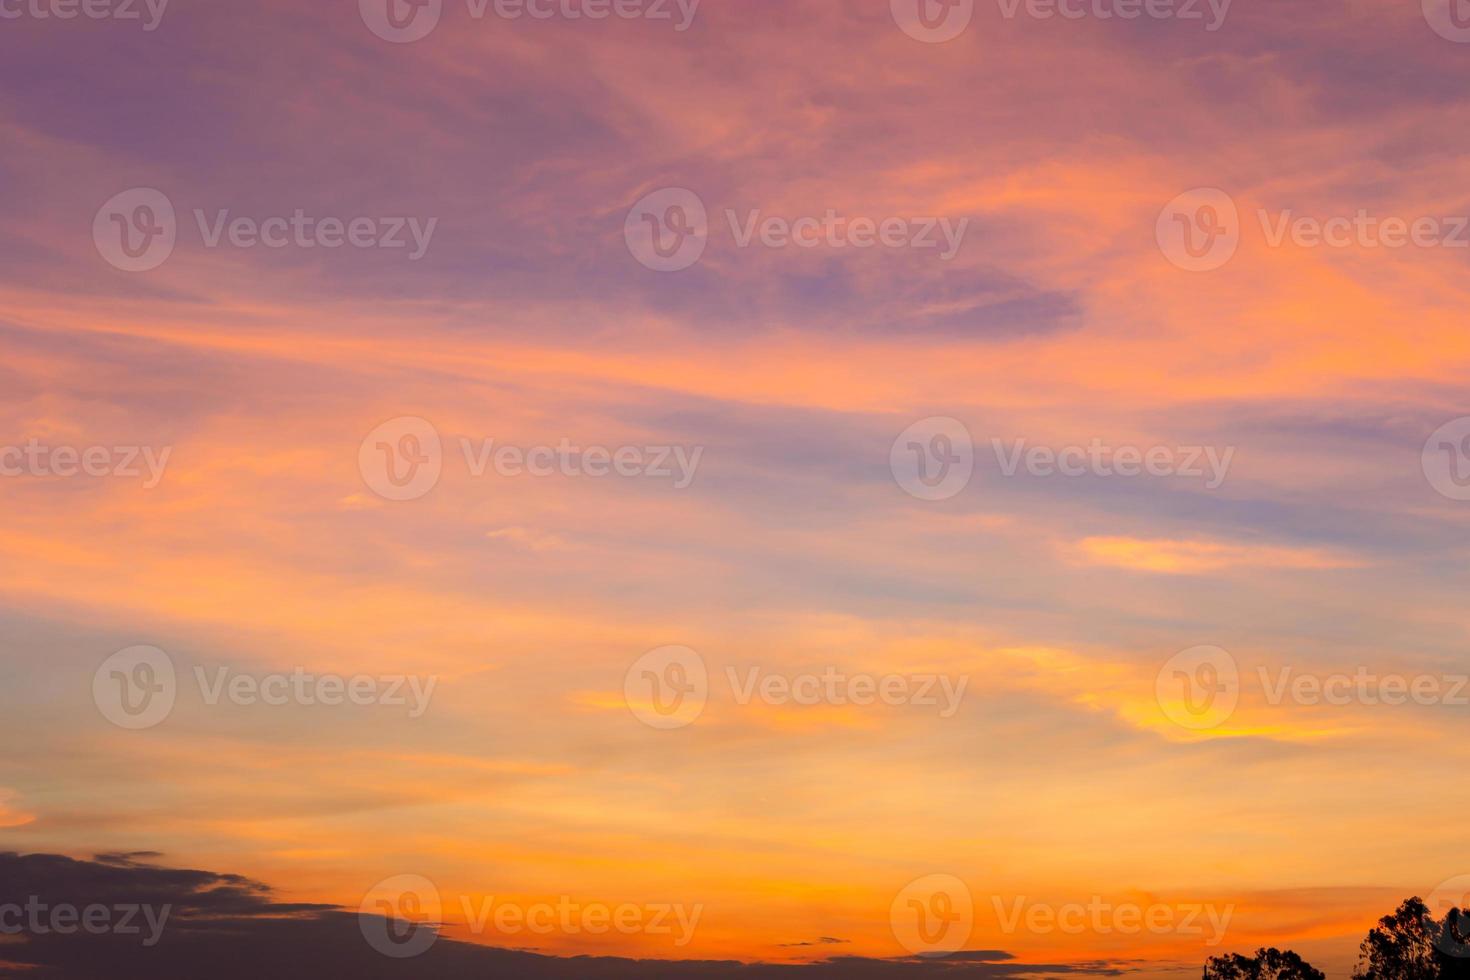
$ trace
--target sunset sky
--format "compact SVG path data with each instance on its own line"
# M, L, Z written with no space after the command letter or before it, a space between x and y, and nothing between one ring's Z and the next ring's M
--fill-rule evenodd
M560 0L519 19L448 0L424 37L394 37L382 1L188 0L135 5L141 19L40 16L54 0L0 0L0 338L0 447L136 449L136 475L66 475L27 464L0 477L0 851L71 855L156 852L149 863L247 876L286 901L358 908L385 880L418 875L437 888L444 936L543 953L778 962L909 955L892 912L910 882L941 874L964 882L974 906L963 948L1084 971L1194 976L1206 956L1277 944L1344 978L1367 926L1402 900L1466 873L1468 655L1470 509L1429 466L1441 427L1470 414L1470 164L1470 27L1436 0L1197 4L1201 16L1104 16L1129 0L1090 0L1048 17L1035 0L932 3L918 24L897 0L667 0L669 16L571 17L589 0ZM463 913L491 895L499 902L700 906L694 934L475 931ZM302 674L413 678L426 704L210 703L205 678ZM964 687L955 706L740 698L751 675L929 678ZM1011 910L1094 903L1231 910L1226 932L1029 929ZM98 704L112 655L140 645L162 650L177 670L176 703L158 723L129 730ZM709 673L699 717L659 727L630 691L667 646L690 649ZM1230 716L1191 725L1168 695L1173 657L1204 646L1239 666ZM1445 697L1398 704L1271 695L1283 673L1440 679ZM228 227L296 215L401 232L400 248L251 241ZM1202 474L1037 469L1018 448L1132 450ZM1422 224L1424 239L1394 247L1355 228L1339 245L1281 229L1360 215ZM953 448L972 475L929 494L901 464L912 432L921 451ZM475 468L500 448L568 447L581 468L543 475ZM677 269L640 237L645 217L691 221L703 252ZM588 476L588 446L666 456L670 474ZM381 448L427 453L433 485L384 491ZM133 271L109 234L148 228L175 240L157 266ZM1190 223L1229 251L1204 257L1169 236ZM894 229L893 243L853 244L854 218ZM932 18L969 18L951 40L933 37ZM773 216L815 237L782 244Z

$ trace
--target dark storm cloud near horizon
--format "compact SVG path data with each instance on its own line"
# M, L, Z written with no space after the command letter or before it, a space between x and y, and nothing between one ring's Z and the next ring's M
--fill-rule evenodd
M274 902L271 887L239 875L163 867L156 863L163 855L153 851L99 854L89 861L52 854L24 854L0 851L0 908L36 902L49 908L144 905L169 911L157 945L145 946L146 927L139 916L137 934L40 934L25 930L0 942L0 977L129 980L209 977L224 980L267 977L288 980L334 976L375 978L511 976L536 980L777 980L822 980L943 976L963 980L1060 975L1116 976L1130 971L1131 963L1019 964L1003 950L965 950L941 959L904 958L888 960L845 955L804 965L705 960L671 961L588 956L559 957L439 938L422 955L397 960L377 952L364 938L357 913L329 905ZM823 938L786 945L836 945L843 940ZM17 917L0 913L0 926L12 931Z

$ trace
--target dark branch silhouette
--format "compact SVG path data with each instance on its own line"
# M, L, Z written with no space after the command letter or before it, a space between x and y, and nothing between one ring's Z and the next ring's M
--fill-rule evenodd
M1325 980L1324 974L1307 963L1297 954L1289 950L1283 951L1273 947L1258 949L1253 958L1234 953L1208 959L1203 970L1203 980Z

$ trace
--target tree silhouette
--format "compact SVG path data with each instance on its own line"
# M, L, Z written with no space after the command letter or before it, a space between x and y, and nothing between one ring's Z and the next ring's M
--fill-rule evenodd
M1289 950L1284 951L1273 948L1259 948L1253 958L1234 953L1208 959L1204 967L1202 980L1325 980L1323 973L1314 968L1297 954Z
M1451 908L1442 921L1435 919L1424 901L1416 896L1406 900L1392 913L1380 919L1361 944L1359 961L1353 973L1353 980L1470 980L1470 910ZM1273 948L1260 948L1252 958L1234 953L1207 959L1201 980L1324 980L1324 974L1302 960L1298 954Z
M1382 918L1360 945L1360 960L1354 971L1354 980L1470 980L1470 911L1452 908L1442 922L1433 918L1424 902L1416 896L1407 900L1393 913Z

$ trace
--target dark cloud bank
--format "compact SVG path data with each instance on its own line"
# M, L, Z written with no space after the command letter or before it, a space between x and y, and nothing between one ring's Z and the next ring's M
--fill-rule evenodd
M39 934L31 930L0 937L0 977L78 980L200 980L299 980L344 977L368 980L383 978L525 978L531 980L877 980L936 976L952 980L990 980L1060 974L1115 975L1129 971L1131 964L1020 965L1002 950L972 950L940 960L881 960L841 955L806 966L747 964L730 961L660 961L602 957L554 957L439 938L427 951L411 959L393 959L376 952L364 939L357 912L331 906L276 903L268 886L237 875L161 867L155 853L103 854L88 862L58 855L0 852L0 907L39 901L48 906L172 906L154 946L144 945L150 929L140 916L134 934ZM814 944L838 944L825 936ZM13 911L6 921L18 924Z

